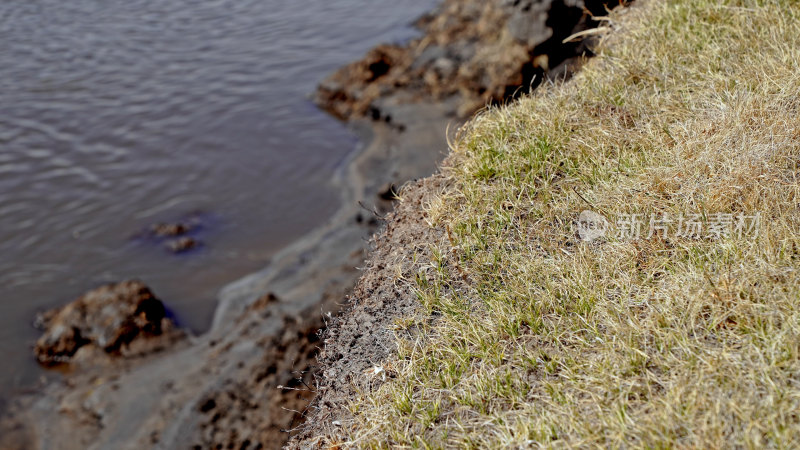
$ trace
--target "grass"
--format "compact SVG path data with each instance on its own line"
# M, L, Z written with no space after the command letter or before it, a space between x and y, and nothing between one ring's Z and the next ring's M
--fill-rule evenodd
M790 0L668 1L644 0L627 11L609 16L613 31L602 38L598 56L568 83L546 87L515 103L483 112L462 129L443 171L451 187L426 207L430 225L447 231L447 239L436 245L429 261L420 260L414 283L420 305L417 315L397 319L398 352L390 363L394 376L354 400L351 444L370 447L600 447L787 448L800 446L800 54L800 5ZM596 211L614 224L631 213L643 214L643 232L637 240L617 233L617 226L595 241L581 241L574 226L583 210ZM647 235L651 215L674 218L696 216L705 228L702 236ZM706 237L716 217L760 216L759 227Z

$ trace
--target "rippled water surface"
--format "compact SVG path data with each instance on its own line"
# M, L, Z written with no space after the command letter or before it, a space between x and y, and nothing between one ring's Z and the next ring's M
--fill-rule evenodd
M30 347L37 334L30 324L35 311L62 304L101 283L136 277L144 280L172 307L183 323L199 331L208 325L215 303L215 292L226 283L264 266L275 251L307 232L337 209L337 195L328 183L333 172L355 148L356 140L342 125L316 109L307 99L317 82L333 69L354 59L378 42L407 40L414 33L407 24L434 5L436 0L8 0L0 2L0 338L0 353L7 358L0 374L0 394L19 389L40 373L30 356ZM152 223L177 220L198 213L203 225L196 236L205 244L199 251L172 256L157 243L131 238Z

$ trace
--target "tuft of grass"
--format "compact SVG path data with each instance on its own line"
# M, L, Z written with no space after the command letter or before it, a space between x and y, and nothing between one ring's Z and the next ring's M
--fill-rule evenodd
M397 375L355 400L352 444L371 447L441 448L528 447L800 447L800 39L800 6L791 0L645 0L630 9L610 14L613 31L601 39L599 54L568 83L544 88L514 104L485 111L463 129L443 170L451 185L425 212L431 225L447 231L448 239L435 247L413 281L421 306L415 316L397 319L398 352L390 363ZM582 210L592 210L612 221L631 213L675 217L696 213L707 220L718 214L761 215L757 235L735 233L716 239L653 235L633 240L612 234L589 243L579 238L574 227ZM412 324L420 331L411 336L402 330Z

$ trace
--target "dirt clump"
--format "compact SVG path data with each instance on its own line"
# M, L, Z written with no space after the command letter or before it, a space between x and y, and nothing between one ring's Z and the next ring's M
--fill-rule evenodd
M45 331L35 344L34 353L38 361L45 365L67 364L77 358L84 362L100 357L133 355L151 352L169 345L171 341L182 338L183 334L167 315L165 306L144 283L135 280L106 285L88 292L76 300L64 306L41 313L37 316L35 324Z

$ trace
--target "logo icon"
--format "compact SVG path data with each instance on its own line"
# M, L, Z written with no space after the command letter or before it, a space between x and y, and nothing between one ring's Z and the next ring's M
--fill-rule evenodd
M577 223L577 229L579 237L584 241L588 242L605 237L610 226L608 220L603 216L593 211L585 210L580 213Z

